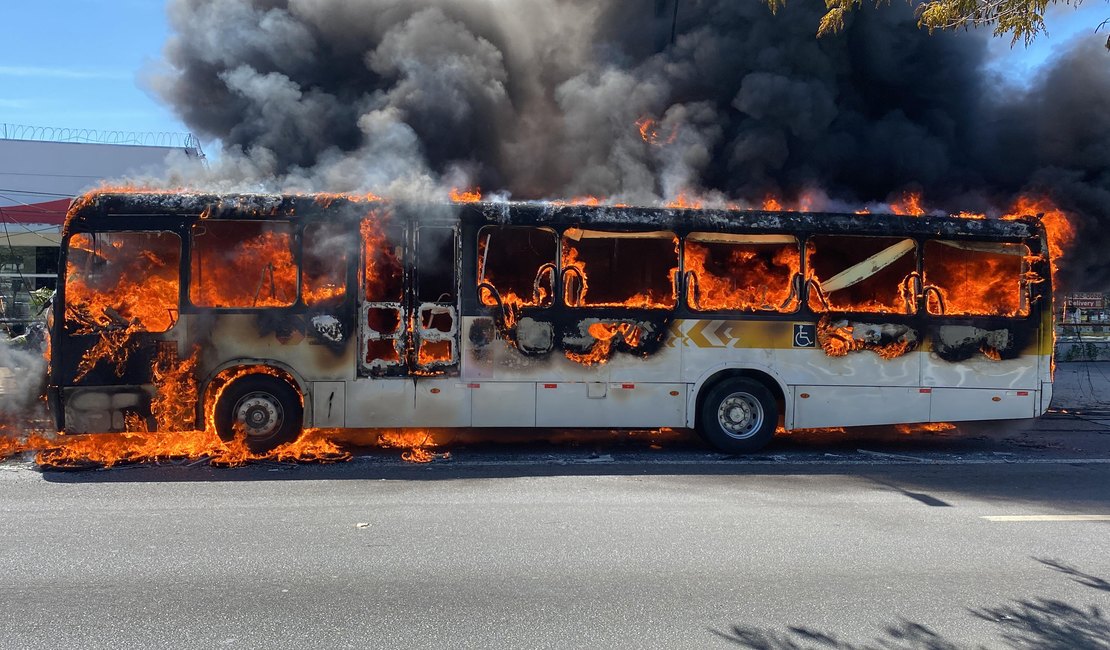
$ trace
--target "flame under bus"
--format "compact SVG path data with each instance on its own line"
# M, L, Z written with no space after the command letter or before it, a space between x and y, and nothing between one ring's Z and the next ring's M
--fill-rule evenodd
M721 448L742 452L763 445L780 422L786 429L1037 417L1046 410L1052 392L1051 279L1044 228L1034 217L1006 221L941 217L692 210L498 203L414 205L336 196L205 195L165 193L99 193L76 201L65 230L52 336L51 399L59 427L71 433L216 427L223 436L244 431L261 445L305 427L696 427Z

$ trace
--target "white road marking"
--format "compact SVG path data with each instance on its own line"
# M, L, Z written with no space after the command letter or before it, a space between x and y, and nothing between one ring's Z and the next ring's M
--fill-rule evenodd
M984 516L980 518L994 522L1063 522L1086 521L1110 521L1110 515L1082 514L1075 514L1071 515L1006 515Z

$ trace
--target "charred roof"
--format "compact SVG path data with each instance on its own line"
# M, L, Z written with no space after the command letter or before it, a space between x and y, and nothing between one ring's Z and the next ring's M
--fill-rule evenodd
M385 201L376 197L327 194L215 194L172 191L99 191L80 196L72 204L66 222L67 233L74 225L85 231L88 219L163 216L221 219L359 219L371 209L384 208L405 218L439 222L454 222L550 226L554 228L585 226L627 231L668 230L683 233L698 230L741 232L782 231L801 233L973 238L992 240L1024 240L1043 237L1044 227L1035 215L1011 220L981 219L947 216L906 216L877 213L864 214L815 212L566 205L544 202L415 203Z

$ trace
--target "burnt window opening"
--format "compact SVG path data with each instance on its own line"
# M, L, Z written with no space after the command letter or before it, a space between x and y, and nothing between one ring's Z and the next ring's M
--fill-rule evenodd
M676 303L675 275L678 268L678 238L669 232L617 233L585 230L574 228L567 230L562 238L561 267L562 287L566 304L571 307L629 307L653 309L672 309Z
M288 222L203 220L192 227L192 245L190 299L196 306L222 308L286 307L295 303L297 297L298 271L294 256L293 228Z
M455 358L454 335L457 330L457 321L455 307L457 280L457 249L455 229L447 227L419 227L416 234L416 297L419 304L417 318L419 329L417 333L417 365L424 368L452 364Z
M485 226L478 232L477 249L477 272L478 298L485 306L547 307L552 306L557 265L557 252L558 240L555 232L547 228L516 226Z
M1030 251L1024 244L932 240L925 243L923 258L923 289L928 313L935 315L1024 316L1029 315L1028 283L1039 279L1031 277L1027 267Z
M423 227L418 229L416 246L417 274L417 299L421 302L453 303L455 299L456 273L456 252L454 229L442 227Z
M173 326L178 318L180 287L181 238L173 232L102 232L74 234L68 241L65 288L66 294L66 321L76 332L89 332L101 329L132 328L138 331L165 332Z
M309 224L304 228L302 242L301 287L303 302L309 307L332 305L342 302L346 295L347 266L350 255L350 232L338 224L325 222Z
M750 235L703 233L693 233L685 238L683 258L687 303L691 309L702 311L720 310L794 312L801 305L795 278L801 269L801 255L799 241L791 235Z
M365 304L361 308L363 353L365 366L372 372L400 366L405 363L403 352L407 344L407 318L403 307L404 287L404 243L403 231L388 224L389 214L373 212L370 219L360 222L360 232L362 259L360 278Z
M808 306L816 312L837 311L852 311L882 313L913 313L917 310L914 294L917 273L916 242L907 238L827 235L810 237L806 247Z
M399 333L401 329L402 323L401 315L399 310L395 308L379 307L368 307L366 311L367 315L367 325L374 333L382 335L391 335Z
M360 230L363 252L362 281L365 300L369 302L400 302L403 297L403 237L400 230L386 227L380 219L361 221Z

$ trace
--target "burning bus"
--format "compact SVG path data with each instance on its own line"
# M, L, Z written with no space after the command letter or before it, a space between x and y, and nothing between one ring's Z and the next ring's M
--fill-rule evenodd
M799 428L1030 418L1043 414L1051 398L1053 338L1051 264L1045 227L1036 216L1001 219L488 202L420 204L335 195L216 195L131 191L91 193L74 202L63 235L59 288L53 307L48 396L59 429L67 433L209 429L260 452L294 440L307 428L449 427L692 428L725 452L749 452L765 446L778 427Z

